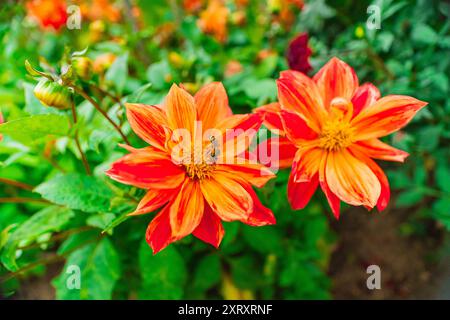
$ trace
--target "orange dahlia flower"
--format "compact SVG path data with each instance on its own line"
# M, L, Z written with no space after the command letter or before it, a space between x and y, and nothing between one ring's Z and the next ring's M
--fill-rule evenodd
M252 138L262 123L262 118L259 114L232 115L225 90L221 83L213 83L204 87L193 97L183 89L173 84L162 107L139 104L127 104L127 117L134 132L142 139L151 145L141 149L126 147L130 153L116 161L106 173L114 180L148 190L132 215L138 215L151 212L163 207L147 228L146 239L155 254L169 244L190 234L218 248L224 233L221 221L239 221L255 226L274 224L275 219L270 209L263 206L251 186L261 187L275 175L263 165L251 161L244 156Z
M380 92L373 84L367 83L360 85L353 69L340 59L332 58L312 79L304 74L296 71L284 71L277 81L279 102L258 109L257 113L265 112L265 122L268 127L274 129L281 129L283 134L297 149L292 159L292 148L285 152L280 151L280 162L286 164L293 160L292 169L288 185L288 197L292 208L297 209L304 208L319 185L325 194L335 217L339 217L340 201L357 206L362 205L370 210L376 206L380 211L385 209L391 196L388 181L383 171L371 158L377 159L402 162L409 155L405 152L394 148L382 142L379 138L394 132L405 126L426 103L409 96L391 95L380 98Z
M200 13L200 18L198 21L198 25L204 33L213 35L219 42L225 42L227 35L227 21L229 12L226 6L224 5L222 0L210 0L208 4L207 8Z
M37 21L42 29L51 28L58 30L65 25L68 17L66 10L66 2L63 0L31 0L26 3L27 14L31 17Z

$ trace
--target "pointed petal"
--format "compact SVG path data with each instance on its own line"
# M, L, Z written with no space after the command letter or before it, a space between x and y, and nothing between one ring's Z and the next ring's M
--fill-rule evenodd
M390 198L390 189L388 180L383 170L372 160L364 153L351 147L350 149L353 155L363 162L368 165L370 169L371 169L378 179L380 183L381 189L380 195L377 202L377 207L379 211L383 211L387 206L389 202Z
M179 186L185 180L185 171L174 164L168 155L153 147L147 147L142 149L136 149L136 151L126 155L114 162L109 170L105 172L109 177L122 183L135 186L140 188L151 189L173 189Z
M330 152L328 156L326 167L326 181L331 191L343 201L349 204L357 206L362 205L373 208L376 204L380 195L381 189L380 182L368 165L354 157L349 151L344 149L338 152Z
M335 57L334 57L322 67L319 71L313 78L324 100L325 109L329 107L332 100L337 97L340 97L350 101L358 87L358 79L353 69L343 61Z
M184 90L173 84L166 98L165 105L167 117L170 128L175 129L187 129L190 133L194 133L195 122L197 119L197 113L194 98L188 93Z
M326 156L322 158L319 171L319 181L321 188L325 195L332 211L332 212L336 219L339 219L340 213L340 200L330 189L327 183L326 174L326 167L328 159L328 152Z
M222 220L227 221L241 220L246 219L253 210L253 202L251 197L238 181L234 180L231 175L221 172L216 172L212 178L201 180L200 184L204 197L213 210Z
M400 129L410 122L417 112L427 104L427 103L408 96L394 95L390 95L382 98L369 108L363 110L353 119L351 123L356 132L355 140L365 140L385 136Z
M373 105L381 96L379 91L377 87L370 83L366 83L358 87L352 99L353 107L353 118L357 115L364 109Z
M172 236L170 224L169 211L169 206L167 206L158 213L147 227L146 236L146 240L152 249L154 254L158 253L168 245L173 242L177 240Z
M295 182L293 173L291 172L288 183L287 191L289 202L291 206L294 210L303 209L309 202L312 196L315 192L319 183L318 174L314 175L309 181L301 182Z
M352 145L351 149L356 149L364 154L369 157L372 158L390 161L404 162L404 161L409 155L407 152L397 149L383 142L376 138L367 140L359 141Z
M271 138L259 144L255 153L258 155L258 161L264 164L269 168L291 168L293 160L298 149L288 138L284 137L277 137L275 138Z
M232 115L232 112L228 104L228 99L224 86L219 82L214 82L205 86L199 90L196 94L194 98L196 103L197 109L198 118L202 123L203 129L214 128L217 123L223 119L228 117Z
M295 183L301 182L305 182L309 181L318 173L320 166L321 160L325 155L324 151L319 148L305 148L303 149L298 149L293 162L292 171L293 178Z
M241 220L242 222L252 226L258 226L271 225L276 224L276 220L273 214L272 210L264 206L260 201L257 195L253 189L250 185L243 184L243 186L248 193L249 193L253 200L253 210L247 218L248 219Z
M281 107L279 103L275 102L276 103L271 103L254 109L254 112L262 115L264 120L264 125L270 130L281 136L284 136L284 129L283 124L280 117Z
M291 112L284 110L281 111L281 116L286 135L290 140L296 144L303 144L304 140L312 140L318 137L318 134L310 128L304 120L296 113Z
M152 212L158 209L165 204L173 199L179 190L178 188L174 189L162 190L154 189L148 190L145 196L141 200L138 205L135 211L127 215L131 216L140 215Z
M151 145L159 149L164 150L165 148L166 136L166 132L164 128L168 126L167 118L164 112L159 108L155 106L140 104L136 104L126 103L127 117L131 127L136 134L142 139Z
M221 219L213 212L209 205L205 205L204 213L201 221L197 228L193 231L193 235L203 241L212 245L217 248L218 248L221 242L224 235L224 229L222 225Z
M200 187L199 182L188 179L186 180L177 196L171 204L170 209L170 222L173 236L180 238L184 237L192 233L199 224L202 218L204 209L204 199Z
M281 73L280 77L277 81L279 101L282 109L289 111L298 113L308 125L312 129L317 132L320 132L320 126L321 120L325 113L324 105L317 85L309 78L305 75L299 72L289 70Z
M275 175L268 168L263 165L258 163L252 162L246 159L238 158L235 164L219 164L215 166L215 171L234 174L238 176L246 181L259 188L264 186L269 180L275 177Z

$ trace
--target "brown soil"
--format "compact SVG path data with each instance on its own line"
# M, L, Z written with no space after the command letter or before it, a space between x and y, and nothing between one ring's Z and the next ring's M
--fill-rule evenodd
M430 288L433 279L437 277L438 272L436 267L437 249L442 243L443 233L433 220L420 221L423 228L421 235L402 235L400 231L405 223L412 221L413 211L388 211L380 214L375 210L371 213L359 208L351 208L341 216L339 222L333 222L333 227L338 235L338 245L332 256L329 273L332 278L333 284L332 294L337 299L400 299L420 297L425 298L421 293ZM368 265L378 265L381 270L381 289L368 290L366 283L367 279L370 275L366 272Z

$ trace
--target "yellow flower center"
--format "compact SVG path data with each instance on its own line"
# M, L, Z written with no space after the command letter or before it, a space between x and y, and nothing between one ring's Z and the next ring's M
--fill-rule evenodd
M189 161L182 161L185 167L186 173L188 177L194 180L200 180L204 179L209 178L214 170L215 164L217 160L219 153L216 142L214 137L210 137L210 141L208 141L201 149L199 145L195 146L190 158L185 159Z
M214 166L203 162L199 164L197 164L193 163L185 165L186 172L188 177L193 180L201 180L210 177L213 170L214 170Z
M324 125L321 132L319 140L319 145L320 147L329 151L336 151L349 146L353 143L354 130L353 129L348 122L344 122L337 120L331 120Z

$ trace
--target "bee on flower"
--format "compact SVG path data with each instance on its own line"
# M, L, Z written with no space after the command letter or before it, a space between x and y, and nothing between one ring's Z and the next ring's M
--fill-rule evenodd
M162 208L147 227L146 239L155 254L171 243L190 234L218 248L224 234L222 221L240 221L253 226L260 226L276 223L272 211L261 204L253 188L262 186L275 175L268 168L247 158L246 152L263 120L260 114L233 115L228 103L228 99L222 83L211 83L198 91L194 97L175 84L171 88L162 107L139 104L127 104L127 117L134 132L151 146L140 149L126 147L130 153L114 162L106 174L118 182L146 189L147 193L131 215L142 215Z
M341 201L356 206L363 206L370 210L376 206L381 212L389 203L390 191L388 180L383 171L372 159L403 162L409 154L390 146L379 139L403 128L426 103L409 96L395 95L381 96L379 91L371 82L360 85L354 70L343 61L333 57L312 79L300 72L290 70L282 72L277 82L279 102L258 108L256 112L265 114L265 123L269 128L281 130L286 139L284 143L290 140L291 146L280 150L280 162L287 166L292 160L292 169L288 184L288 196L291 206L295 209L300 209L305 207L319 185L325 194L335 217L339 217ZM296 148L295 154L291 151Z

